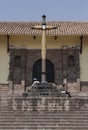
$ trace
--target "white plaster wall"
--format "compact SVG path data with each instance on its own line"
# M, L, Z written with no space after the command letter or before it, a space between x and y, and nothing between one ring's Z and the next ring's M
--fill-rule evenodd
M41 43L42 39L41 41L41 36L36 36L36 39L33 38L33 36L10 36L10 45L14 46L18 48L23 47L30 49L41 49ZM63 36L65 37L61 36L57 37L56 41L54 37L55 36L49 36L46 38L47 48L48 49L54 49L61 48L61 46L66 45L70 47L77 45L79 45L80 41L80 38L76 36L75 37L73 36Z
M0 36L0 83L7 83L8 82L9 68L9 54L7 53L7 49L6 36Z
M83 81L88 81L88 37L84 37L83 40L83 47L82 54L80 56L80 74L81 72L80 76L80 80Z

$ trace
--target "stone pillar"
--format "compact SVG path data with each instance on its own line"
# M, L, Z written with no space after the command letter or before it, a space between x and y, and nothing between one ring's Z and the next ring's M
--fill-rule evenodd
M65 78L63 79L63 83L65 86L65 90L68 91L68 89L67 78Z
M23 90L26 91L26 49L22 49L21 52L21 86ZM25 89L23 89L23 88L24 88Z
M13 81L9 81L9 91L12 92L14 91Z
M65 88L67 91L67 81L68 67L68 51L67 47L63 47L62 50L62 69L63 79L63 83L65 84Z
M14 90L14 48L10 49L10 60L9 67L10 65L9 70L10 70L9 75L9 80L8 78L9 82L9 85L13 92Z
M79 92L81 90L80 85L80 79L77 79L77 88Z

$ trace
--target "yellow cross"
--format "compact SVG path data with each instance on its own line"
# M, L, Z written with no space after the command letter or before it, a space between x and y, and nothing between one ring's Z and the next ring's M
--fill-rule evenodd
M42 72L41 77L42 81L40 82L46 82L46 30L57 29L57 27L53 26L46 25L46 17L44 14L42 17L42 25L40 26L35 26L30 29L42 30L42 47L41 51L42 65Z

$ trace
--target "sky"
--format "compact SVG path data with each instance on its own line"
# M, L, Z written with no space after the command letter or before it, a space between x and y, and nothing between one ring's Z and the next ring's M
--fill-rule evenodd
M41 21L41 18L43 14L45 14L47 19L47 21L88 21L88 0L0 0L0 21Z

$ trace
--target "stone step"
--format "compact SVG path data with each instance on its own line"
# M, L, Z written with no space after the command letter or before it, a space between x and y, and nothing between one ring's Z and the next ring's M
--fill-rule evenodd
M61 117L59 118L63 117L61 118L71 117L69 118L76 117L80 117L78 118L84 117L84 118L88 117L88 114L84 113L86 114L80 114L80 113L76 115L77 114L68 114L62 115L57 113L57 115L55 115L51 113L52 114L46 114L48 115L44 114L38 114L34 115L32 112L32 114L28 114L28 116L25 112L25 114L17 114L19 115L15 114L11 114L9 115L8 113L8 115L4 113L2 113L4 114L0 113L0 117L4 118L13 117L13 116L16 117L21 117L21 118L25 116L27 117L31 116L30 117L36 118L34 117L38 118L42 118L40 117L44 118L42 117L47 118L48 117L52 118L56 117L55 118Z
M77 121L87 121L88 119L88 118L81 118L83 119L77 118L73 118L75 117L71 118L67 117L68 118L59 117L61 118L57 117L59 118L25 118L27 117L21 118L16 117L18 118L11 117L13 118L5 118L7 119L4 118L0 119L0 122L4 122L2 121L8 122L8 120L11 121L17 120L24 121L29 120L27 121L35 120L33 121L37 120L38 122L41 121L45 120L46 121L56 121L56 122L60 120L64 120L73 121L74 122L75 121L79 122Z
M0 130L88 130L88 126L69 126L63 125L65 126L59 126L59 123L58 125L50 126L43 126L41 125L37 126L39 125L33 126L25 126L27 125L23 126L2 126L4 127L0 126Z
M62 105L62 110L59 110L55 111L54 107L52 110L52 106L48 107L49 108L50 108L49 110L47 109L46 110L40 109L36 111L30 110L32 109L27 109L23 111L22 108L22 101L25 101L24 98L22 98L20 97L14 100L18 102L17 103L18 105L16 110L13 110L13 106L12 108L14 98L1 96L0 99L0 130L88 130L88 109L87 104L88 100L84 99L83 103L85 103L79 106L81 107L76 108L75 100L71 99L69 99L70 103L70 110L65 111L63 108L64 107L62 102L66 99L62 98L64 99L56 98L54 96L56 102L61 105ZM49 97L50 98L43 99L47 101L48 99L49 103L53 103L52 99ZM31 98L30 99L30 100L33 104L35 104L35 99ZM34 108L36 107L36 105L30 105ZM41 108L46 104L44 104L42 103ZM77 105L79 101L80 103L80 100L77 100ZM71 104L71 101L73 101L73 104ZM41 99L41 97L39 101L43 100ZM29 99L25 99L28 101ZM32 104L30 102L28 103ZM47 107L47 105L45 106Z
M40 111L40 114L37 110L36 113L32 111L28 111L26 112L22 111L18 113L17 111L16 113L14 112L9 113L11 112L1 112L0 110L0 116L40 116L38 117L45 116L43 117L52 116L50 117L56 116L54 117L65 116L63 117L67 116L71 116L69 117L74 116L88 116L88 112L75 112L77 113L71 112L67 113L63 112L64 113L60 112L62 113L59 112L53 113L53 111L52 111L48 113L44 113L44 111Z
M56 115L58 116L54 115L37 115L39 116L35 115L18 115L20 116L14 115L0 115L0 118L4 119L5 118L14 118L12 117L17 118L17 117L21 118L25 118L23 117L30 118L28 117L33 118L37 118L35 119L42 118L42 119L45 118L77 118L77 119L81 118L85 119L88 118L88 115Z
M82 118L78 117L59 117L49 118L51 117L43 118L45 117L41 118L43 117L38 118L36 117L37 118L31 117L23 117L25 118L18 117L13 117L15 116L6 118L0 117L0 122L4 122L15 121L13 120L18 121L16 120L21 121L25 121L23 122L28 121L34 120L33 121L37 120L38 122L41 121L48 121L52 122L53 121L57 121L55 122L62 120L66 120L76 122L74 121L80 122L78 121L82 122L80 121L84 122L88 122L88 117L80 117Z
M22 120L15 120L9 121L11 120L7 121L0 121L0 126L4 126L9 125L7 126L12 125L17 125L15 126L20 125L26 125L24 124L29 125L38 125L36 124L49 125L55 124L64 125L79 125L79 124L83 126L84 125L88 126L86 125L88 125L88 121L86 120L78 120L80 121L76 120L72 120L74 121L70 120L70 121L65 119L59 119L58 121L56 120L39 120L37 121L33 120L29 120L23 119L25 120L20 121Z
M17 118L19 117L15 118L14 117L10 118L5 118L7 119L4 118L0 119L0 121L7 121L8 123L8 120L12 121L17 119L21 121L27 120L31 121L32 120L43 121L44 120L49 121L47 120L52 121L57 120L55 121L59 120L57 121L65 119L64 120L76 121L74 120L78 121L80 120L81 121L87 121L88 119L88 118L81 118L83 119L78 118L74 117L76 118L72 117L74 118L65 117L67 118L59 117L61 118L57 117L59 118L47 118L49 117L45 118L26 118L28 117L22 118Z

